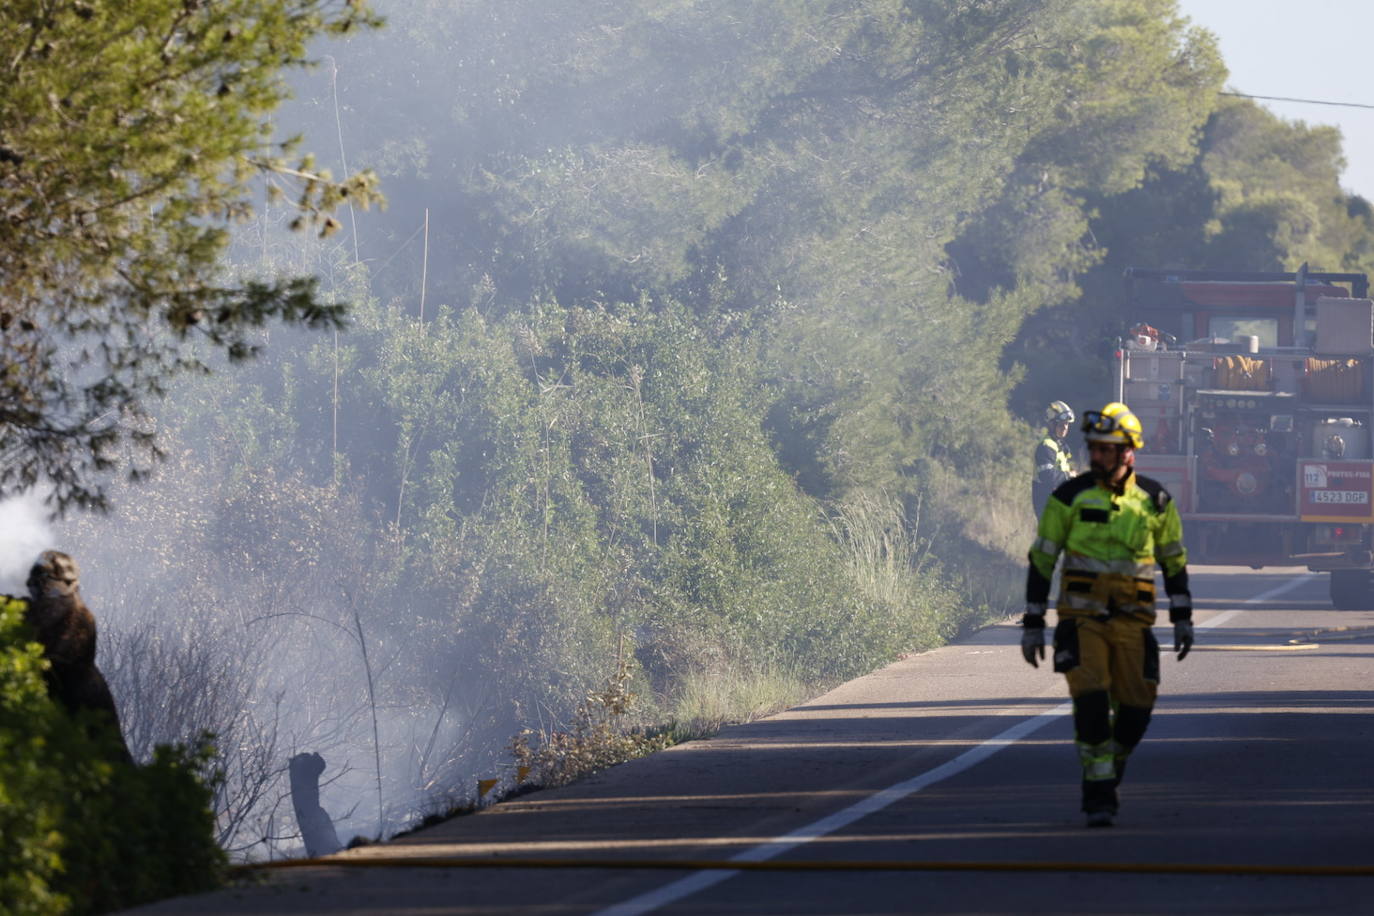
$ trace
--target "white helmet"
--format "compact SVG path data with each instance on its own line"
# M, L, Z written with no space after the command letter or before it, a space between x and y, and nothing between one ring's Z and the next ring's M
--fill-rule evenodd
M1061 423L1071 424L1075 421L1075 416L1071 408L1064 401L1056 400L1047 407L1045 412L1047 425L1053 425Z

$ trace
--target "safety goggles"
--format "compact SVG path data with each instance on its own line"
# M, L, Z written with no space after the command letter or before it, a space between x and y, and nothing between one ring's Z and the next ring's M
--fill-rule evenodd
M1085 411L1082 432L1090 433L1110 434L1116 432L1126 432L1115 417L1105 414L1100 411Z

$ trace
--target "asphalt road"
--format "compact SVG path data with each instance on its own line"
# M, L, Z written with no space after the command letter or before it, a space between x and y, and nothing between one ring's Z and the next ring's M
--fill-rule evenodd
M638 913L1374 913L1374 613L1330 610L1325 578L1294 569L1255 571L1193 568L1199 644L1181 664L1166 652L1160 701L1144 743L1133 758L1116 827L1088 831L1078 811L1078 773L1062 677L1021 662L1012 624L987 628L966 641L903 660L782 714L606 771L576 786L526 795L387 844L343 854L350 863L276 871L235 889L140 909L139 913L427 913L633 914ZM410 861L500 858L524 867L400 867ZM1335 865L1365 874L1312 874ZM688 868L636 867L666 862L698 864ZM1171 629L1159 626L1160 643L1171 644Z

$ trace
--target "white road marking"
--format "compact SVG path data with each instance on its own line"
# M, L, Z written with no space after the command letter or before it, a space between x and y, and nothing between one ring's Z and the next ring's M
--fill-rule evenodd
M767 861L805 844L840 830L868 815L879 811L921 790L965 771L1071 711L1073 703L1065 702L1045 712L1019 723L937 767L883 789L848 807L795 830L732 856L729 861L746 862ZM597 911L593 916L640 916L714 886L740 873L729 869L713 869L700 871L625 901ZM1307 573L1244 601L1241 605L1258 603L1289 592L1310 581L1315 574ZM1216 627L1244 611L1243 607L1221 613L1196 626L1200 628Z
M1311 581L1321 574L1309 572L1300 575L1279 586L1245 600L1241 604L1255 604L1290 592ZM1197 628L1212 627L1218 626L1243 612L1243 607L1221 613L1196 626Z

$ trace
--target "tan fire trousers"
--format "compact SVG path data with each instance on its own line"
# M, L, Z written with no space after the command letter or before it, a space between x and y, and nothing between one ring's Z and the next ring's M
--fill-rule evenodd
M1159 680L1159 647L1148 621L1134 615L1118 614L1104 619L1077 616L1063 617L1055 629L1055 670L1066 674L1071 697L1077 698L1096 691L1106 691L1114 702L1147 710L1152 709L1157 696Z

